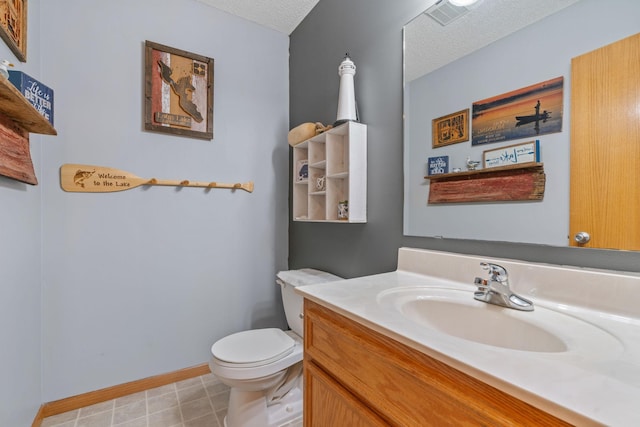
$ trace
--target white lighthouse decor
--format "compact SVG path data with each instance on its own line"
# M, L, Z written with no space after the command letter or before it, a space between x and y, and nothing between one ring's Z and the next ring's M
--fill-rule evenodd
M340 77L340 81L339 96L337 114L337 120L334 124L334 127L339 125L348 121L353 121L358 122L357 110L356 106L354 86L354 76L356 73L356 66L350 58L348 52L338 69L338 74Z

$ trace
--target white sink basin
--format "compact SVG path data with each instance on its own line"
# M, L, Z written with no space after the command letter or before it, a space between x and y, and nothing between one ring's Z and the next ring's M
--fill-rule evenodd
M377 302L383 308L396 311L409 320L439 333L482 344L514 350L533 352L560 353L583 350L592 354L596 352L621 350L622 346L617 338L595 325L555 310L536 305L534 311L525 312L490 304L475 300L471 291L431 287L400 287L378 293Z

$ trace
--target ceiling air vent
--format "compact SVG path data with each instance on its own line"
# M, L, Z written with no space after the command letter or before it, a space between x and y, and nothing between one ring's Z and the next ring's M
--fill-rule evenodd
M435 20L443 26L445 26L469 12L470 11L466 7L454 6L447 0L441 0L426 10L424 13Z

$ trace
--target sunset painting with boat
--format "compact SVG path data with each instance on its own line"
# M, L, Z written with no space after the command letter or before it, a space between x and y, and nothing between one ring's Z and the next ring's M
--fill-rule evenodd
M553 133L562 132L563 92L563 76L473 103L472 112L472 145L480 145L489 143L500 142Z

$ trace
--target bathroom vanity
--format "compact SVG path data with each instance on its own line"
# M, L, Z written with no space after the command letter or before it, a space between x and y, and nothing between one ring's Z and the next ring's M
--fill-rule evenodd
M519 425L523 419L536 420L536 425L571 425L437 360L374 331L311 301L307 301L305 308L307 344L305 348L306 426L334 426L349 421L342 425L357 426L380 425L418 426L437 425L464 425L470 423L480 425Z
M505 425L640 425L640 414L636 409L640 396L640 315L629 297L640 288L640 277L636 275L491 259L415 249L400 248L398 270L388 273L298 288L305 298L305 426L348 425L352 426ZM523 312L474 300L474 277L486 275L479 265L481 261L497 262L508 270L512 289L534 302L534 312Z

